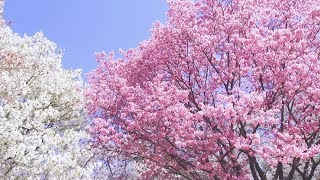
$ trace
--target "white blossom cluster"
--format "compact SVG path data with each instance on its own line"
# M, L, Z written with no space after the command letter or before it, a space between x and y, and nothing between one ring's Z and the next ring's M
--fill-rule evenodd
M86 149L85 139L89 136L82 130L84 125L84 115L83 111L84 97L82 91L82 83L79 70L72 71L63 69L61 65L62 54L56 51L56 45L44 38L42 34L38 33L31 37L26 36L21 37L11 31L1 16L0 21L0 179L90 179L92 175L95 164L89 162L91 153ZM0 1L0 13L2 14L3 1Z

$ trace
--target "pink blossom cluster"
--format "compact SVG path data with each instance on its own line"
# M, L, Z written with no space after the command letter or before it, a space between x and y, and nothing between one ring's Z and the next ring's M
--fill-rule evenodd
M195 2L191 0L169 0L168 21L164 24L155 22L150 38L134 49L126 51L121 59L115 59L113 54L98 54L99 66L90 73L86 96L89 100L87 107L94 121L89 130L94 139L93 145L99 148L116 152L119 157L131 158L145 164L145 170L140 176L145 179L159 178L164 179L180 178L189 179L295 179L308 179L319 177L320 129L320 33L320 0L200 0Z

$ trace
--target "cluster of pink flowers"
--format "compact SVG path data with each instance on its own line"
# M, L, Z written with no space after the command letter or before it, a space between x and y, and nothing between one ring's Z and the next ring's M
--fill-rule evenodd
M165 24L155 23L150 38L142 43L136 48L125 52L122 59L114 59L114 55L98 54L99 65L89 76L89 85L85 94L89 100L87 107L92 118L96 119L90 129L95 147L114 151L118 156L136 160L145 167L140 177L147 179L154 178L219 179L242 179L297 178L308 179L319 176L320 130L320 81L320 34L320 5L318 0L220 0L201 0L196 2L189 0L169 0L168 20Z

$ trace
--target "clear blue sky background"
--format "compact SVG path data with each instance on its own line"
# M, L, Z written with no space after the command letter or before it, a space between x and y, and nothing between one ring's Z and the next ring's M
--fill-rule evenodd
M147 39L150 34L150 29L155 21L165 22L167 7L165 0L72 0L6 0L5 11L5 19L14 22L11 26L13 30L21 35L25 34L32 35L37 32L42 31L46 37L57 44L59 49L65 49L65 54L63 60L63 67L70 69L74 69L79 68L83 69L84 74L96 67L96 61L93 53L103 51L107 52L113 50L117 52L119 48L125 49L134 48L143 40Z

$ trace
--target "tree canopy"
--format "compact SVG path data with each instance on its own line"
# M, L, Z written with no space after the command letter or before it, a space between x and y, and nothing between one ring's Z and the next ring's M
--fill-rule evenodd
M320 0L201 0L197 1L187 0L169 0L168 20L163 24L156 22L153 27L150 38L135 48L124 52L122 58L116 60L113 53L96 55L100 65L90 73L86 96L89 100L87 107L94 122L90 129L96 147L101 150L115 152L118 156L135 160L146 166L140 178L149 179L155 178L166 179L274 179L310 179L319 177L320 129L320 81L320 43L319 39L320 21Z

